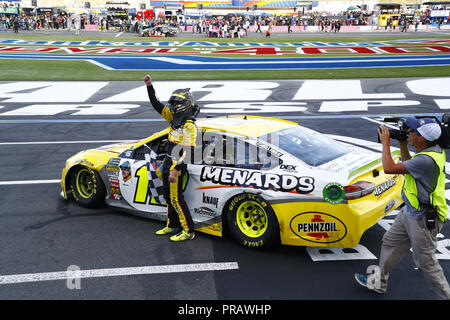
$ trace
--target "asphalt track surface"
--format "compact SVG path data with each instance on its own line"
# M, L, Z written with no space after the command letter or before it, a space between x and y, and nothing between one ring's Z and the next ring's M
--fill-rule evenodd
M358 250L347 249L341 252L342 260L333 258L323 261L313 261L310 248L285 246L267 251L246 249L227 238L220 238L198 233L193 241L175 244L164 237L155 236L154 232L164 225L160 222L147 220L105 208L90 210L59 198L60 187L57 182L66 159L80 150L97 147L114 141L139 139L165 127L159 115L144 101L138 102L139 106L120 115L106 115L76 116L73 111L65 111L52 116L36 115L3 115L8 112L28 106L29 102L8 102L4 94L0 100L0 147L1 151L0 164L0 258L0 299L82 299L225 300L435 300L419 270L415 269L411 255L407 255L391 274L388 292L384 295L375 294L358 285L352 277L355 272L365 273L367 267L377 263L384 229L379 223L364 234L360 243L365 249L354 261L352 257ZM417 95L400 79L363 79L362 87L367 94L403 92L406 99L419 101L405 108L388 106L343 112L322 112L323 101L306 100L308 107L304 112L260 112L256 114L289 119L326 134L346 136L369 141L368 146L376 143L376 125L363 117L370 116L396 114L438 114L444 111L436 105L436 98L446 98L437 94ZM71 266L76 266L83 270L146 267L168 268L185 264L193 266L194 271L169 273L135 274L83 278L73 290L66 279L42 281L43 274L66 271ZM292 81L278 81L282 86L273 89L268 100L275 103L292 99L302 80ZM105 87L88 101L96 101L142 86L142 82L115 82ZM238 268L210 271L202 269L203 263L232 264ZM450 261L444 245L440 262L448 278L450 274ZM450 228L447 222L439 240L450 238ZM19 281L21 274L32 274L24 284ZM32 93L32 89L18 91L8 96ZM8 275L13 275L13 283L2 283ZM201 116L216 115L205 109ZM195 94L200 101L204 92Z

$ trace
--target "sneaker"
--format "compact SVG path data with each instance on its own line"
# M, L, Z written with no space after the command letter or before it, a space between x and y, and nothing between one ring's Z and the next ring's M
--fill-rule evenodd
M176 229L168 227L164 227L166 228L161 229L155 232L157 233L154 234L158 235L162 235L171 234L176 232Z
M170 238L171 241L178 242L187 240L191 240L194 239L195 235L195 233L194 232L190 233L188 233L184 230L179 233L178 234L171 237Z
M361 285L365 287L367 287L367 276L361 274L355 273L354 277L357 282Z
M380 289L374 288L369 288L367 284L368 278L367 280L367 276L361 274L355 273L354 277L357 282L362 286L363 286L372 291L374 291L381 294L385 293Z

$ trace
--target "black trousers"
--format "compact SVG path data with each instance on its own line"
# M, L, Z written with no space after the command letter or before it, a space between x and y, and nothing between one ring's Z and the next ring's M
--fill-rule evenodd
M183 165L178 174L176 181L172 183L169 180L170 173L172 170L173 162L171 158L166 156L163 163L163 170L162 174L164 191L164 197L167 203L167 209L168 219L167 226L176 229L182 228L189 233L194 232L194 224L183 194L183 178L187 171L187 166Z

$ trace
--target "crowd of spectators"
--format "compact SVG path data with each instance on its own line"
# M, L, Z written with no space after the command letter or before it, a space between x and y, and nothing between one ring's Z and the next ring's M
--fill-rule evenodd
M144 27L151 27L159 24L166 23L166 20L161 18L153 19L147 19L143 21L140 21L136 18L120 19L122 18L112 19L105 16L85 15L79 15L75 14L71 15L50 15L26 16L6 15L4 14L0 16L0 30L13 30L16 25L17 30L35 30L39 29L46 30L57 30L61 29L74 30L79 30L83 31L87 25L96 25L99 31L106 31L112 29L118 30L122 32L134 32L139 33Z
M223 17L214 17L200 20L192 22L192 33L205 33L208 37L235 38L239 38L246 35L250 24L250 20L241 15L234 15L230 14ZM187 24L185 22L184 27L186 28Z
M19 30L26 30L45 29L43 28L52 29L64 29L68 28L68 18L61 16L56 16L48 17L44 15L36 16L26 16L4 15L4 14L0 16L0 30L13 29L16 24Z
M96 26L99 31L117 30L121 32L131 32L140 33L144 28L151 27L161 24L169 24L187 32L188 26L192 26L192 33L203 33L211 37L239 37L247 35L249 27L254 25L254 30L258 30L262 26L269 26L269 31L275 26L286 26L289 33L292 26L299 26L306 30L308 26L318 26L320 31L338 32L342 26L360 26L374 24L373 12L353 10L334 14L327 12L319 12L315 11L302 15L270 16L231 14L224 16L192 19L188 21L172 21L160 17L152 19L139 20L135 17L121 18L114 18L98 15L44 15L26 16L0 15L0 30L12 30L16 32L20 30L51 29L63 29L83 31L87 25ZM431 9L425 8L421 16L414 21L415 24L437 24L450 23L450 19L437 18L431 17Z
M216 18L209 18L193 22L193 33L205 33L209 36L214 37L239 37L247 34L250 26L254 26L254 30L260 30L260 26L268 26L269 32L275 26L286 26L287 32L291 32L292 26L299 26L305 29L309 26L318 26L321 31L338 32L343 25L368 25L368 14L355 11L348 12L344 12L338 15L332 15L331 13L317 12L313 12L305 16L290 15L282 16L256 16L228 15L224 17Z

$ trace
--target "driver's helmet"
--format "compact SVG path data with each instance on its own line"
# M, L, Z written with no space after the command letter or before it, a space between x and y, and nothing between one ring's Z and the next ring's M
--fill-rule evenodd
M172 123L174 127L178 127L187 119L193 116L194 112L193 108L195 103L193 96L190 92L190 88L185 89L178 89L173 92L169 100L169 109L172 113L173 117Z

